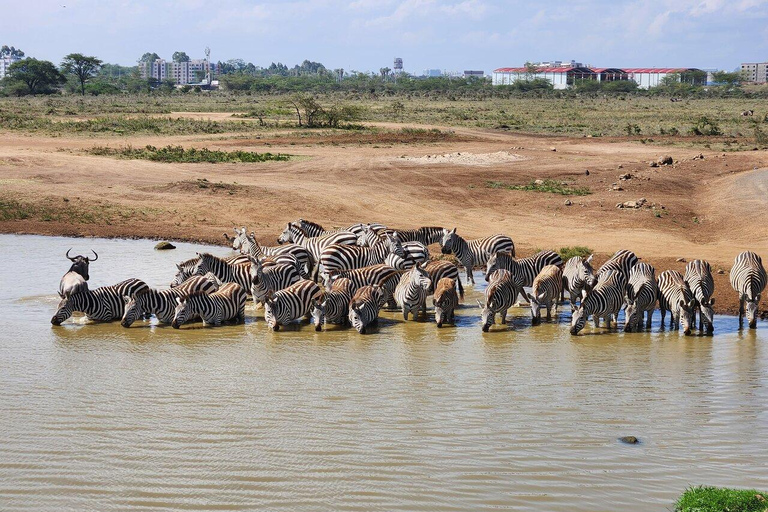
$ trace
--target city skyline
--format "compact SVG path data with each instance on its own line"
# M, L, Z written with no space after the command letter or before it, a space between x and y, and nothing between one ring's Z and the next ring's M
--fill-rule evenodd
M423 69L436 68L447 70L481 69L488 73L497 67L519 65L528 60L573 59L598 66L656 66L734 69L742 62L765 61L768 54L768 0L627 1L587 0L576 2L542 2L533 6L524 2L493 0L438 1L434 0L307 0L290 2L230 0L217 3L215 8L200 0L172 1L98 2L94 0L50 1L16 5L3 0L0 4L14 14L4 22L2 43L22 48L28 56L59 62L66 53L77 52L95 55L107 62L133 66L144 52L155 52L167 59L176 50L186 51L191 58L201 58L206 45L212 48L212 62L239 58L266 68L272 61L292 66L306 59L322 63L329 68L376 72L381 67L392 67L394 56L403 58L405 71L418 75Z

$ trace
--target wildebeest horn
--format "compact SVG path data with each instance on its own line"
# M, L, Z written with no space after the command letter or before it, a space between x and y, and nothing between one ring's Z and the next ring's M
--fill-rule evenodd
M93 259L88 258L90 257L86 257L86 258L89 262L94 261L96 261L98 259L98 255L92 248L92 251L95 256L95 258Z
M69 252L71 251L71 247L66 253L66 257L71 261L73 261L76 259L74 258L69 256Z

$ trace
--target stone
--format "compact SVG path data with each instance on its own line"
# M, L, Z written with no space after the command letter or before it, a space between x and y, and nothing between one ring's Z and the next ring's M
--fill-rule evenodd
M634 436L626 436L619 438L619 441L626 444L637 444L640 442L638 438Z
M722 269L718 269L716 273L720 275L726 274L724 273L726 272Z
M675 260L678 262L686 262L686 259L681 257L680 257Z
M156 249L154 250L169 250L176 249L176 246L166 241L161 241L156 244L154 248Z
M624 208L624 203L617 203L616 206L616 208Z
M534 181L534 184L537 185L543 185L544 183L544 181L540 179L538 179Z
M674 161L672 157L668 155L664 155L664 156L659 157L658 162L659 165L671 165L675 162Z
M654 161L650 161L652 162L649 162L649 166L652 167L657 167L659 166L658 162Z
M572 204L571 200L570 199L566 199L564 203L567 206L571 206Z
M624 165L623 167L623 164L619 164L618 167L618 169L623 169Z
M557 151L557 148L553 147L552 148L551 146L550 151L555 152Z
M619 176L619 180L631 180L633 176L632 175L631 173L625 173Z
M590 171L588 170L589 169L585 170L585 175L588 176L590 175Z
M611 190L616 191L622 191L625 190L621 187L617 185L613 185Z

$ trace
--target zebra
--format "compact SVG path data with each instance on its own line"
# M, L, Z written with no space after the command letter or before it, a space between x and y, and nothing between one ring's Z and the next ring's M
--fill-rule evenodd
M612 270L606 270L598 280L595 286L583 298L579 306L572 316L570 333L575 336L583 329L589 316L593 314L595 327L599 327L600 317L605 318L607 329L610 329L612 317L617 319L623 304L626 285L626 281L618 271Z
M237 324L245 321L244 309L247 295L245 289L235 282L229 282L222 285L216 292L209 294L197 293L183 297L176 297L177 302L172 327L177 329L192 318L198 316L202 318L204 324L210 324L216 326L234 319Z
M618 271L624 278L625 283L628 283L631 269L638 262L639 258L632 251L623 249L618 251L601 266L598 270L595 279L599 279L600 275L610 270Z
M498 252L491 255L486 265L486 273L485 278L488 282L491 274L498 268L504 268L511 271L522 279L523 286L532 287L534 280L544 267L548 265L554 265L562 268L563 262L559 254L550 250L545 250L528 257L515 260L513 254L502 252ZM512 261L517 261L517 268L513 270L513 265ZM520 293L525 299L525 294Z
M329 274L333 283L340 278L350 278L355 289L361 288L367 285L378 285L383 289L386 300L391 307L397 307L393 297L395 288L399 280L399 276L403 273L401 270L395 269L384 264L379 264L357 269L341 271Z
M265 319L269 328L278 331L281 326L303 317L309 315L314 299L318 298L322 292L320 287L314 282L310 280L301 280L284 289L276 292L268 292L265 301Z
M570 305L572 314L576 309L576 300L582 298L584 294L591 290L594 280L594 271L591 265L593 255L590 254L588 257L574 256L567 261L563 270L564 290L568 290L570 297Z
M673 270L666 270L659 275L657 279L659 306L661 317L661 325L663 329L667 310L671 312L670 324L670 328L676 330L680 328L680 324L682 323L684 334L689 335L691 331L693 309L695 305L695 300L692 292L681 273Z
M626 290L625 325L625 332L640 331L643 327L644 314L646 316L645 323L645 329L651 329L652 319L658 297L658 288L656 280L654 267L644 262L638 262L631 270L628 285Z
M64 298L72 294L88 291L89 269L89 262L98 260L98 254L92 250L95 256L93 260L86 256L78 255L74 257L69 256L71 248L64 255L72 262L69 271L60 279L59 294L60 298Z
M546 265L539 273L533 281L531 293L527 295L529 299L530 303L532 318L532 323L536 325L541 323L541 312L540 310L543 305L546 309L547 321L551 321L551 311L553 304L557 313L557 302L561 294L563 281L561 268L556 265Z
M456 278L444 277L438 281L434 291L433 301L433 305L435 309L435 320L438 328L441 328L444 322L455 324L455 310L458 306L459 300L456 290L456 285L461 282Z
M272 257L276 263L291 263L287 257L292 256L297 260L297 269L303 278L308 278L312 271L312 263L310 253L303 247L297 244L285 244L274 247L262 246L256 241L254 231L246 235L246 228L234 228L238 236L232 239L232 244L233 250L239 251L243 254L252 256L260 260ZM225 232L225 238L229 238Z
M124 313L124 296L131 296L149 288L146 283L138 279L132 278L110 286L106 286L70 295L60 301L55 314L51 319L52 325L58 326L72 315L74 311L83 312L89 320L106 322L121 319Z
M278 243L283 244L291 242L299 245L305 248L309 253L314 267L312 277L316 277L319 267L319 263L322 250L329 245L336 244L355 245L357 242L357 235L348 231L341 231L327 234L316 237L309 237L299 226L292 224L287 224L285 229L278 238Z
M507 311L514 303L515 299L522 288L519 286L519 282L508 270L500 269L494 273L488 286L485 291L485 304L477 301L481 310L482 332L488 332L490 328L495 322L495 317L498 312L501 317L501 323L506 325L506 315Z
M756 328L757 312L762 293L766 286L766 271L763 266L761 257L752 251L744 251L736 257L730 275L730 282L733 288L739 295L739 328L743 328L743 320L746 305L746 315L750 329Z
M414 266L411 270L403 274L395 290L395 299L397 303L402 309L404 320L408 320L409 313L413 313L414 319L417 319L420 311L426 318L426 300L428 292L432 285L429 275L421 266Z
M122 326L128 328L138 319L145 315L154 314L158 321L169 324L173 321L177 304L176 298L198 293L209 294L218 290L221 283L212 273L205 276L193 276L178 287L165 290L146 289L133 296L125 296L125 309L121 322Z
M249 270L250 274L250 292L255 302L263 302L270 291L273 292L287 288L301 279L301 277L294 265L284 264L276 264L265 267L257 258L250 257L251 266Z
M372 247L384 240L388 240L394 236L398 243L398 251L393 252L386 256L384 262L394 268L398 268L402 270L410 270L414 265L426 262L429 258L429 251L425 245L419 241L403 241L398 231L387 230L383 230L376 232L367 225L363 227L363 231L358 237L357 245L365 247Z
M170 284L171 288L178 286L194 275L197 275L197 266L201 259L199 254L193 258L183 261L176 265L177 269L177 272ZM228 264L239 264L246 263L249 261L247 256L240 254L223 258Z
M364 247L340 244L333 244L324 248L320 254L319 264L322 266L323 272L326 277L326 283L330 284L329 273L364 267L382 263L389 254L403 254L402 247L395 236L387 234L387 240L377 240L376 244L370 247Z
M437 283L443 278L451 278L456 280L459 296L463 301L464 297L464 289L460 279L459 278L459 271L455 264L449 261L443 260L430 260L422 265L429 275L429 277L432 282L433 286L429 291L430 294L435 293Z
M711 335L714 331L714 312L713 307L715 299L712 297L715 287L710 264L705 261L697 259L687 263L684 276L684 280L689 286L694 296L695 302L693 322L695 326L696 314L698 311L699 323L699 332L703 332L706 324L706 333Z
M366 285L357 290L352 299L350 300L348 318L351 325L361 334L366 334L369 325L377 321L378 315L380 309L386 301L386 293L382 288L377 285Z
M349 231L359 235L362 231L365 224L361 223L354 224L346 228L327 230L320 225L314 222L303 220L305 219L298 219L292 223L297 225L307 233L307 236L316 237L326 234L334 233L342 231ZM386 226L378 223L370 223L366 225L378 230L386 229Z
M413 242L417 242L425 246L441 242L443 235L444 227L422 227L415 229L408 229L404 230L387 228L383 229L378 228L372 224L368 224L363 227L364 232L367 229L373 231L376 235L380 237L387 233L397 233L399 239L402 243ZM366 243L366 239L358 242L361 243Z
M465 270L467 275L467 282L474 285L475 282L472 273L474 265L485 265L491 255L498 252L509 252L513 257L515 254L515 249L514 244L511 238L507 236L499 234L492 235L484 238L471 240L467 241L456 233L456 227L452 230L444 229L441 244L441 250L443 254L449 254L453 253L461 263Z
M208 253L197 253L199 258L193 270L193 275L204 275L210 272L214 274L222 283L233 282L239 284L248 294L251 286L251 278L250 271L251 263L249 259L242 263L230 263L223 259Z
M323 293L319 298L313 299L313 305L311 313L316 331L321 331L323 326L328 323L335 324L343 324L348 321L349 305L354 289L351 279L346 278L342 278L335 281L331 289Z

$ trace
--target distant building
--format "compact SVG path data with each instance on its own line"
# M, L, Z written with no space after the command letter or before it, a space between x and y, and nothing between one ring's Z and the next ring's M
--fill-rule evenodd
M442 70L438 69L425 69L423 72L423 76L430 77L439 77L443 75L443 74Z
M554 61L540 64L546 64L532 67L500 68L494 70L492 77L492 85L510 85L519 80L544 79L552 83L555 89L566 89L581 80L607 81L622 80L634 80L640 88L647 88L658 86L666 76L673 74L677 75L681 81L703 86L706 82L706 73L695 68L592 68L585 66L554 66L561 61Z
M485 74L484 75L484 71L480 70L464 70L463 75L466 78L472 77L483 78Z
M399 74L403 73L403 59L395 56L394 61L393 68L393 73L395 74Z
M0 57L0 79L4 78L8 72L8 68L15 62L21 60L21 57L12 55L11 54Z
M211 67L207 59L194 59L183 62L167 61L164 59L158 59L152 62L139 64L142 78L154 78L159 81L171 80L177 85L184 85L204 82L205 78L210 76L211 71Z
M564 67L542 66L529 68L525 67L507 68L499 68L493 71L492 80L493 85L510 85L519 80L538 79L544 79L550 81L555 89L564 89L573 84L578 80L596 80L596 73L590 69L585 67L574 67L570 66Z
M764 83L768 82L768 62L764 62L760 63L741 63L741 72L746 81L757 83Z

